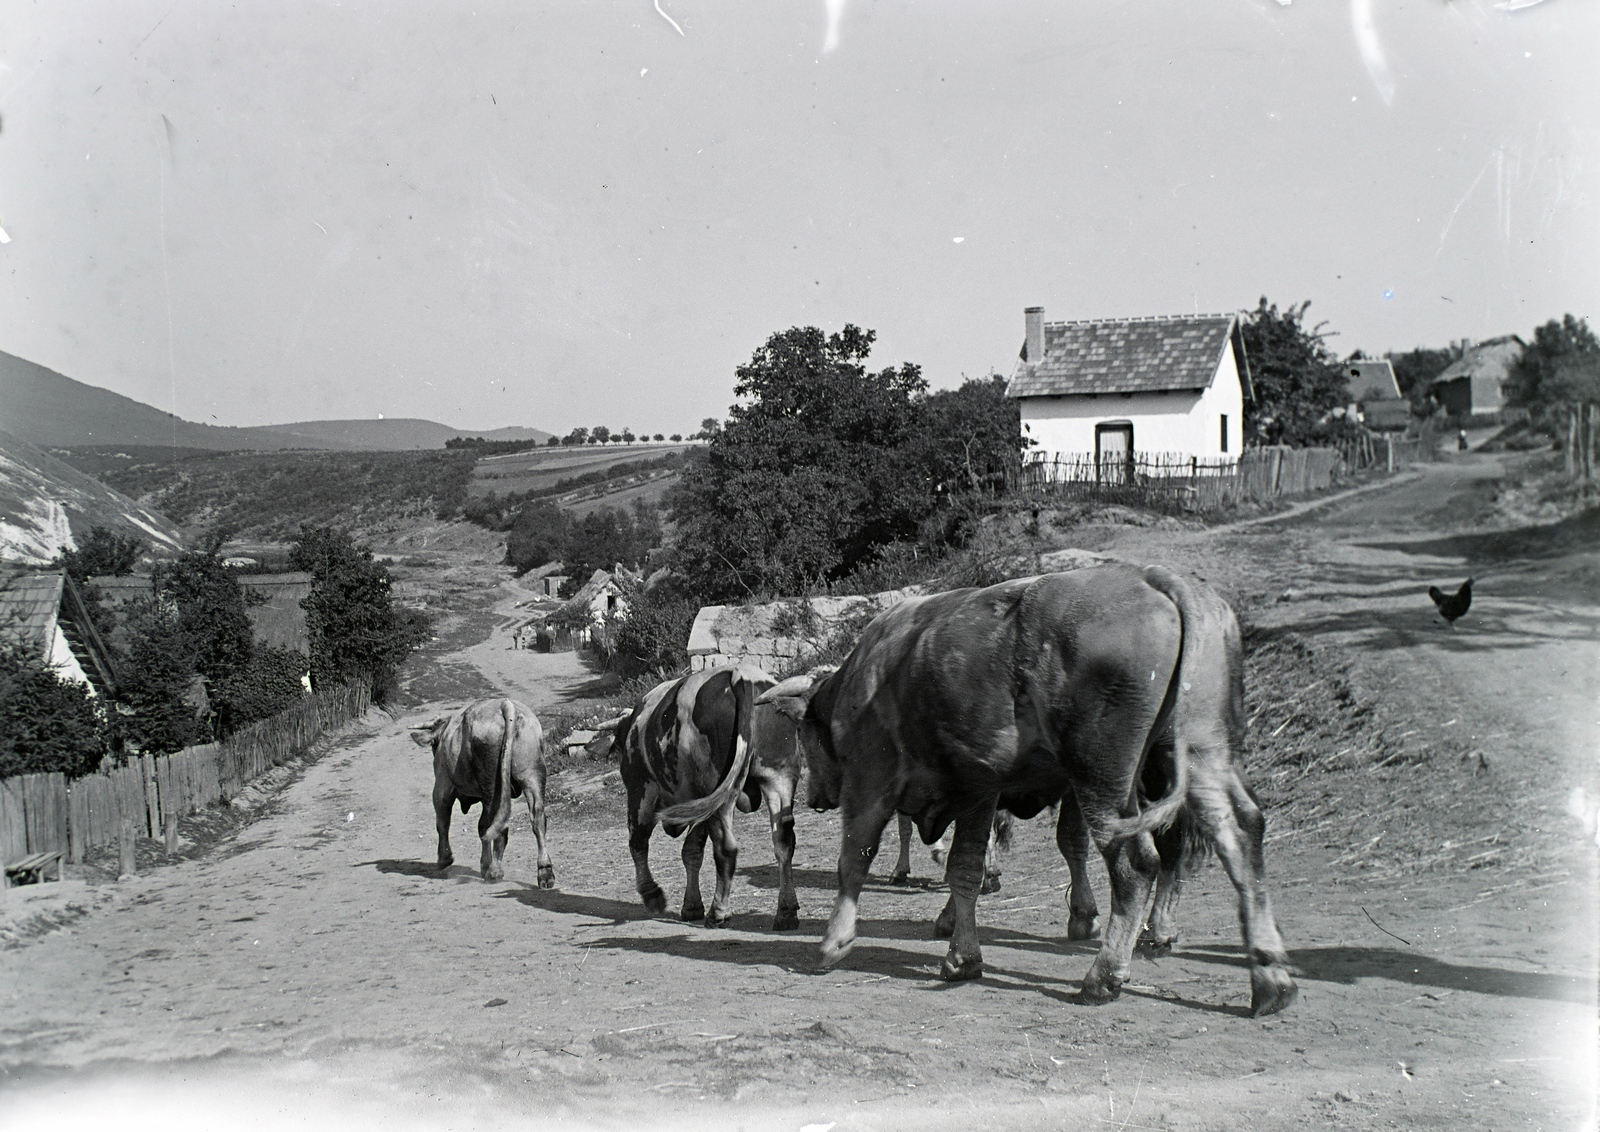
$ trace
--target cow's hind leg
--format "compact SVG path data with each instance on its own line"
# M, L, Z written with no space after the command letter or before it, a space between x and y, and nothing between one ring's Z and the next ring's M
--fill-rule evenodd
M1114 841L1104 832L1107 822L1098 818L1094 802L1086 802L1080 791L1079 802L1084 806L1094 839L1106 863L1109 875L1112 907L1099 951L1082 985L1082 1000L1095 1005L1116 999L1131 970L1131 960L1138 933L1144 921L1152 887L1159 868L1159 858L1149 833ZM1098 813L1110 819L1118 811L1102 804Z
M530 820L537 847L538 886L542 888L554 888L554 866L547 847L546 805L542 783L523 783L523 789L530 816Z
M792 782L781 782L775 785L763 785L763 796L769 812L773 847L779 874L779 889L777 909L773 923L773 931L795 930L798 926L799 904L793 883L792 866L796 844L794 829Z
M1173 825L1155 835L1154 842L1160 863L1154 899L1148 921L1138 940L1140 946L1156 954L1170 954L1176 940L1176 912L1181 890L1181 873L1189 837L1189 826L1193 819L1185 809Z
M995 800L991 799L957 818L946 865L946 876L951 892L947 907L951 915L951 945L941 969L941 978L952 981L976 978L982 974L982 959L977 934L975 915L976 900L983 882L989 840L993 830Z
M1297 996L1297 988L1289 973L1287 955L1274 919L1266 889L1263 847L1264 819L1259 807L1231 760L1222 752L1209 752L1193 757L1189 800L1238 894L1243 941L1250 961L1252 992L1251 1012L1254 1017L1279 1012L1291 1004Z
M447 869L454 861L449 835L455 794L447 782L436 782L433 794L433 803L436 814L436 825L438 837L437 865L442 870Z
M636 888L647 910L653 915L662 915L666 909L665 895L649 869L649 842L655 827L653 806L647 806L643 798L630 789L628 808L629 847L636 874Z
M703 822L686 831L683 836L682 859L686 875L686 881L680 915L685 922L703 921L706 915L699 879L704 857L704 851L709 832L708 823Z
M911 868L910 863L910 847L914 826L910 817L901 813L898 817L898 830L899 852L896 864L891 874L891 883L895 885L909 885Z
M1069 868L1067 939L1072 940L1085 940L1093 938L1097 930L1096 923L1099 912L1089 880L1087 867L1090 845L1089 830L1073 791L1068 790L1061 800L1056 831L1057 845Z
M894 811L893 804L881 796L863 805L847 798L841 813L842 836L838 870L839 888L834 908L821 947L822 967L830 967L846 956L854 946L860 893L878 849L883 830Z
M732 824L732 811L730 807L713 817L707 824L711 826L709 833L716 874L716 884L712 904L705 917L705 926L714 928L724 926L732 915L729 907L732 885L736 871L739 848Z
M486 881L497 881L504 878L503 857L509 834L509 799L505 800L502 808L507 811L507 821L497 821L491 806L492 800L483 800L478 830L482 844L481 865L482 878Z
M1009 826L1014 820L1010 814L997 811L995 818L991 825L985 856L984 874L980 890L980 896L1000 892L1002 871L1000 861L1002 826L1006 827L1005 836L1009 839L1010 833Z

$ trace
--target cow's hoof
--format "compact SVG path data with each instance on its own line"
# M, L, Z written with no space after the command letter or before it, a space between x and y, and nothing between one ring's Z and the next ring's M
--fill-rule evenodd
M948 903L936 919L933 930L935 938L949 938L953 935L955 914L953 909Z
M658 887L651 891L641 893L641 897L648 912L654 915L664 915L666 907L666 903L663 891Z
M1123 980L1110 978L1104 979L1097 976L1092 970L1084 979L1081 989L1082 1002L1092 1005L1103 1005L1114 1001L1120 996Z
M1067 928L1067 940L1072 941L1090 940L1097 936L1097 914L1080 915L1076 913L1069 913Z
M540 888L551 889L555 887L555 876L553 867L540 867L538 875L538 885Z
M890 884L897 886L907 886L910 882L910 874L909 869L902 870L898 869L890 876Z
M453 855L446 855L440 857L437 862L437 867L441 872L452 866L454 861Z
M504 876L503 866L493 865L482 871L483 879L487 882L497 882L503 880Z
M980 895L992 894L1001 890L1001 882L999 874L985 874L979 890Z
M1148 955L1162 956L1172 954L1176 937L1172 935L1159 936L1148 929L1139 936L1138 947Z
M704 921L704 926L713 929L718 929L727 926L731 919L731 914L727 913L718 914L714 910L705 914Z
M786 909L780 908L775 915L772 927L772 931L785 931L796 930L799 925L798 908Z
M825 938L820 949L819 972L830 969L847 956L853 950L856 941L853 934L849 938L838 940Z
M1251 975L1252 991L1251 1016L1258 1017L1276 1013L1286 1008L1294 1002L1298 993L1297 985L1282 966L1252 966Z
M939 977L946 981L961 981L979 978L983 971L981 953L968 956L961 956L952 948L943 961Z
M692 904L686 903L681 907L680 916L684 922L697 922L706 919L706 910L703 903Z

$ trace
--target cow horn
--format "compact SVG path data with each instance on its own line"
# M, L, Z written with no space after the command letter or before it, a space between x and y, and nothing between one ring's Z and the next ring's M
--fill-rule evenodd
M769 704L781 699L789 699L808 700L821 676L827 674L831 670L816 669L790 677L768 689L756 698L755 704Z
M629 712L599 723L594 725L592 729L598 732L610 731L614 732L621 724L627 720L632 713Z

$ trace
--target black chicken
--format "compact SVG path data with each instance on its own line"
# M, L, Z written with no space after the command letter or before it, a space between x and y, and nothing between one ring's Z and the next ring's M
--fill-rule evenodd
M1470 607L1473 578L1469 577L1454 595L1448 595L1436 587L1430 587L1428 592L1431 599L1437 607L1440 614L1453 629L1453 622L1466 614Z

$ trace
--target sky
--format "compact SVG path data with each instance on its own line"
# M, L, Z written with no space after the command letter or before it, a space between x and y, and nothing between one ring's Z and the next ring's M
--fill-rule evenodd
M194 420L236 426L331 418L424 417L462 428L595 426L672 433L727 412L736 368L773 333L797 325L875 329L874 367L916 362L936 389L1014 366L1028 304L1053 320L1228 311L1308 300L1340 355L1521 333L1568 311L1594 320L1600 295L1600 5L1576 0L1104 0L1100 3L635 0L567 3L0 0L0 266L0 349Z

